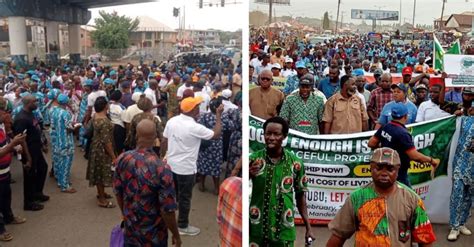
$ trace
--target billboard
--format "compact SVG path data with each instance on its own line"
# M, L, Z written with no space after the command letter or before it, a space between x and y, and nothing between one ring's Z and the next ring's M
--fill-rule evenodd
M397 11L374 10L372 10L352 9L351 12L351 18L354 19L361 19L376 20L380 20L397 21L399 18L399 12Z
M272 0L272 4L281 5L290 5L290 0ZM269 2L269 0L255 0L255 3L264 4L268 4Z

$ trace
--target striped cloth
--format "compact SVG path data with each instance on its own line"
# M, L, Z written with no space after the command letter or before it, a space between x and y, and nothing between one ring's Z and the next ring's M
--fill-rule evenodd
M12 153L9 153L5 155L0 157L0 182L1 181L8 179L10 176L10 172L1 172L2 171L7 171L7 169L9 169L12 158ZM0 148L2 148L8 144L8 139L3 129L0 129Z
M217 210L217 220L219 225L220 245L222 247L238 247L242 246L242 179L238 177L229 177L221 184L219 194Z

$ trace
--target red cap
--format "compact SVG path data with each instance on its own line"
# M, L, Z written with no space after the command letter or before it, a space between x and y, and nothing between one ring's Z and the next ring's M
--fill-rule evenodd
M408 67L404 67L402 70L402 75L408 75L406 74L412 75L413 71L412 68L407 66Z

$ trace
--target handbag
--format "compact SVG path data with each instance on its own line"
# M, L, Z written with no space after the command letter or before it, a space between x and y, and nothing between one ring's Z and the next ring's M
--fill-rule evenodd
M85 133L83 135L84 138L90 140L92 139L94 131L93 124L93 119L91 119L88 123L85 129Z
M123 226L124 228L124 223L122 220L122 223L117 225L112 229L110 237L110 247L123 247L124 245L124 233Z

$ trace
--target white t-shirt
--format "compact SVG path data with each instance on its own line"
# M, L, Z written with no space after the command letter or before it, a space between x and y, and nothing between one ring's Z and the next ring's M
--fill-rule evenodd
M157 101L155 91L150 88L147 88L144 92L145 96L151 100L153 105L153 106L157 105ZM157 110L158 109L154 108L153 109L151 112L155 115L157 115Z
M181 175L194 175L197 171L197 161L199 149L201 143L201 139L208 140L212 139L214 133L213 131L198 123L192 118L185 115L181 114L168 120L163 135L168 141L167 161L173 173Z
M430 100L424 102L423 102L422 102L418 108L417 114L415 122L420 122L427 121L435 119L438 119L444 117L452 115L442 110L438 105L434 103Z
M124 111L124 109L118 104L110 104L109 110L109 114L111 119L112 124L120 125L121 127L125 127L122 119L122 115Z
M97 98L102 96L106 97L107 96L106 92L102 90L97 90L99 91L94 91L89 94L87 98L87 105L88 107L92 107L92 114L96 113L95 112L94 105Z
M226 112L231 109L236 109L239 107L228 100L222 100L222 105L223 103L224 108L223 112Z
M122 120L125 124L126 123L130 124L134 116L138 114L143 112L142 110L138 108L137 104L136 104L129 106L122 114Z
M365 109L367 109L365 96L358 91L356 89L356 96L358 96L360 98L363 105Z
M273 65L269 63L265 66L262 64L256 67L255 70L258 76L262 71L267 70L271 70L272 66Z
M182 98L183 96L183 94L186 89L191 89L192 91L193 87L193 86L186 87L186 85L184 84L178 88L177 93L177 97L178 97Z
M198 92L194 92L195 97L199 96L203 98L203 100L200 105L200 113L205 113L209 112L209 110L210 96L205 92L200 91Z
M298 73L295 70L291 69L292 70L286 69L288 70L283 70L281 71L281 75L286 78L290 77L291 76L295 75Z

